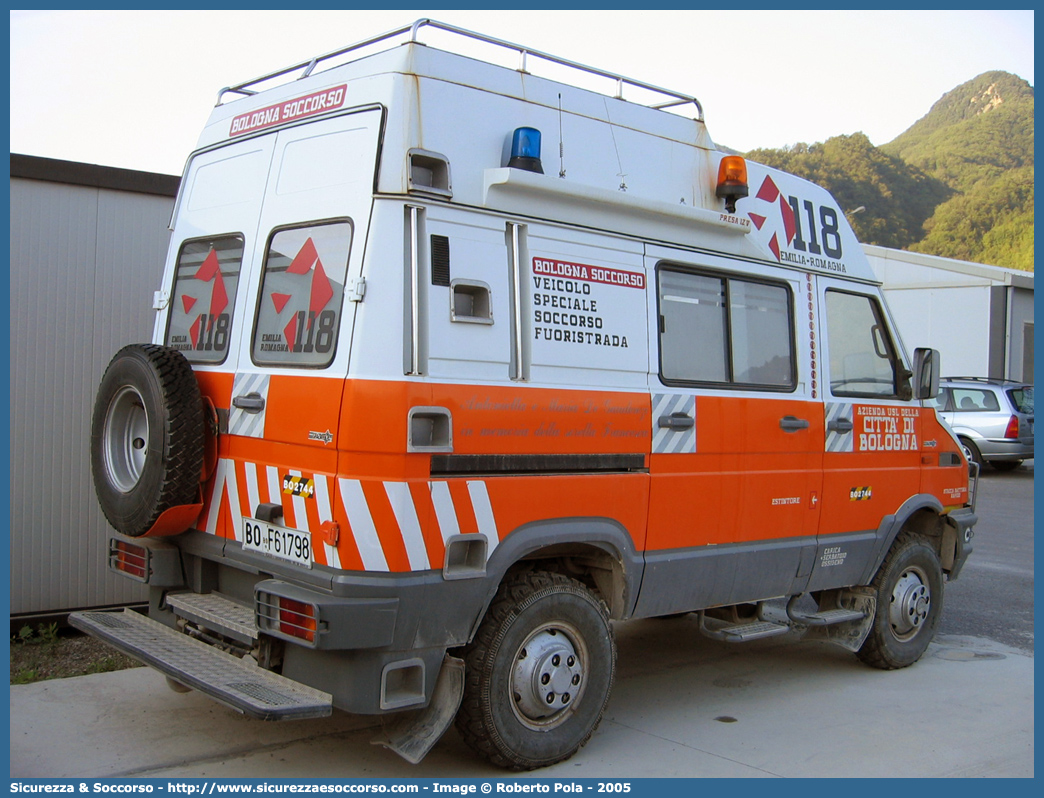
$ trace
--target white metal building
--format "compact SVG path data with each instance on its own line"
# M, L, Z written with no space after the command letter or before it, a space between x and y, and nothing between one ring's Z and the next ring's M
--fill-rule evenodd
M907 348L926 346L940 350L943 376L978 376L1033 381L1033 330L1034 324L1033 273L868 245L863 247L877 276L883 283L888 303Z
M152 295L159 282L169 238L168 226L179 178L12 154L10 177L10 445L10 548L11 578L10 611L12 615L47 614L82 607L128 603L144 599L146 592L129 580L110 575L105 562L109 529L95 498L90 475L89 452L90 422L94 393L110 357L125 343L151 340L153 320Z

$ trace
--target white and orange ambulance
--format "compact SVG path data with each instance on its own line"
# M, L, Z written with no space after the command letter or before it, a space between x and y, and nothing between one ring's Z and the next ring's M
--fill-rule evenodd
M872 667L901 668L920 659L939 624L945 580L956 578L971 549L975 482L959 443L924 400L938 392L938 353L904 349L867 261L838 203L818 186L715 149L697 99L440 23L424 21L223 91L181 179L152 343L129 345L114 357L97 391L92 442L93 471L101 507L114 528L109 565L149 586L149 614L80 612L73 623L164 672L175 687L191 687L256 718L303 718L339 711L387 716L384 743L417 762L453 720L469 745L494 763L524 770L566 759L590 738L609 699L617 659L611 621L694 612L703 633L736 643L800 629L847 646ZM420 43L421 32L517 55L518 68L500 66ZM613 86L607 94L531 75L530 60Z

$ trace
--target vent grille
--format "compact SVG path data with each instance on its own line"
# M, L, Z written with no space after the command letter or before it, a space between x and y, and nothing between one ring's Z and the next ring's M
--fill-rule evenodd
M432 285L449 287L451 283L450 268L450 253L448 237L439 235L431 235L431 261Z

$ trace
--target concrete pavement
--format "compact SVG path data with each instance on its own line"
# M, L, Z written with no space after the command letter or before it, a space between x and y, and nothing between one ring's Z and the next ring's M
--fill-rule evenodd
M873 671L842 649L825 643L797 641L795 634L746 644L724 644L699 636L695 615L671 620L644 620L617 625L619 656L617 681L605 718L590 742L573 759L528 775L545 778L650 777L1032 777L1034 773L1034 675L1031 655L983 638L939 636L916 666L895 672ZM413 767L386 749L370 745L373 718L337 714L326 720L268 723L247 719L195 693L177 694L167 689L162 675L146 668L10 687L11 777L402 778L496 778L510 775L476 759L452 728L421 764Z

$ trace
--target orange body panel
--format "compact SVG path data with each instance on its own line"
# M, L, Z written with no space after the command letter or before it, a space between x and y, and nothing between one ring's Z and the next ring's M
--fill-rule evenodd
M812 498L819 488L822 459L823 424L821 404L806 401L699 396L696 405L696 451L692 454L662 454L651 457L652 490L648 546L649 550L815 535L818 519L818 502ZM779 421L788 416L808 421L808 428L791 433L783 432Z
M946 508L961 507L969 501L967 462L960 448L949 433L940 424L936 411L931 408L923 408L922 413L922 425L921 492L936 496ZM946 465L940 465L945 459Z
M930 410L854 405L854 441L851 451L824 452L823 404L803 399L698 395L695 408L695 452L651 454L655 422L649 394L530 388L522 385L484 386L275 376L271 377L264 437L221 436L219 466L203 491L208 503L200 522L209 532L233 539L239 537L239 516L254 517L257 503L279 503L283 509L283 525L312 532L315 562L351 570L405 571L443 567L446 539L453 534L486 534L491 551L508 532L534 522L557 518L598 517L612 519L630 532L636 549L648 551L873 530L921 486L949 507L964 502L967 493L961 468L928 467L951 442ZM490 474L442 477L432 473L432 453L407 451L409 409L415 407L443 408L451 416L453 455L520 455L641 454L649 473ZM231 402L231 375L199 373L204 391L219 408ZM341 530L336 546L330 545L321 529L332 521ZM807 426L786 432L783 420L807 422ZM306 489L285 488L297 476ZM925 434L936 443L922 446Z
M894 513L919 489L921 460L921 408L912 407L877 406L856 401L853 411L852 451L826 452L824 461L823 509L819 532L824 535L877 529L884 517Z

